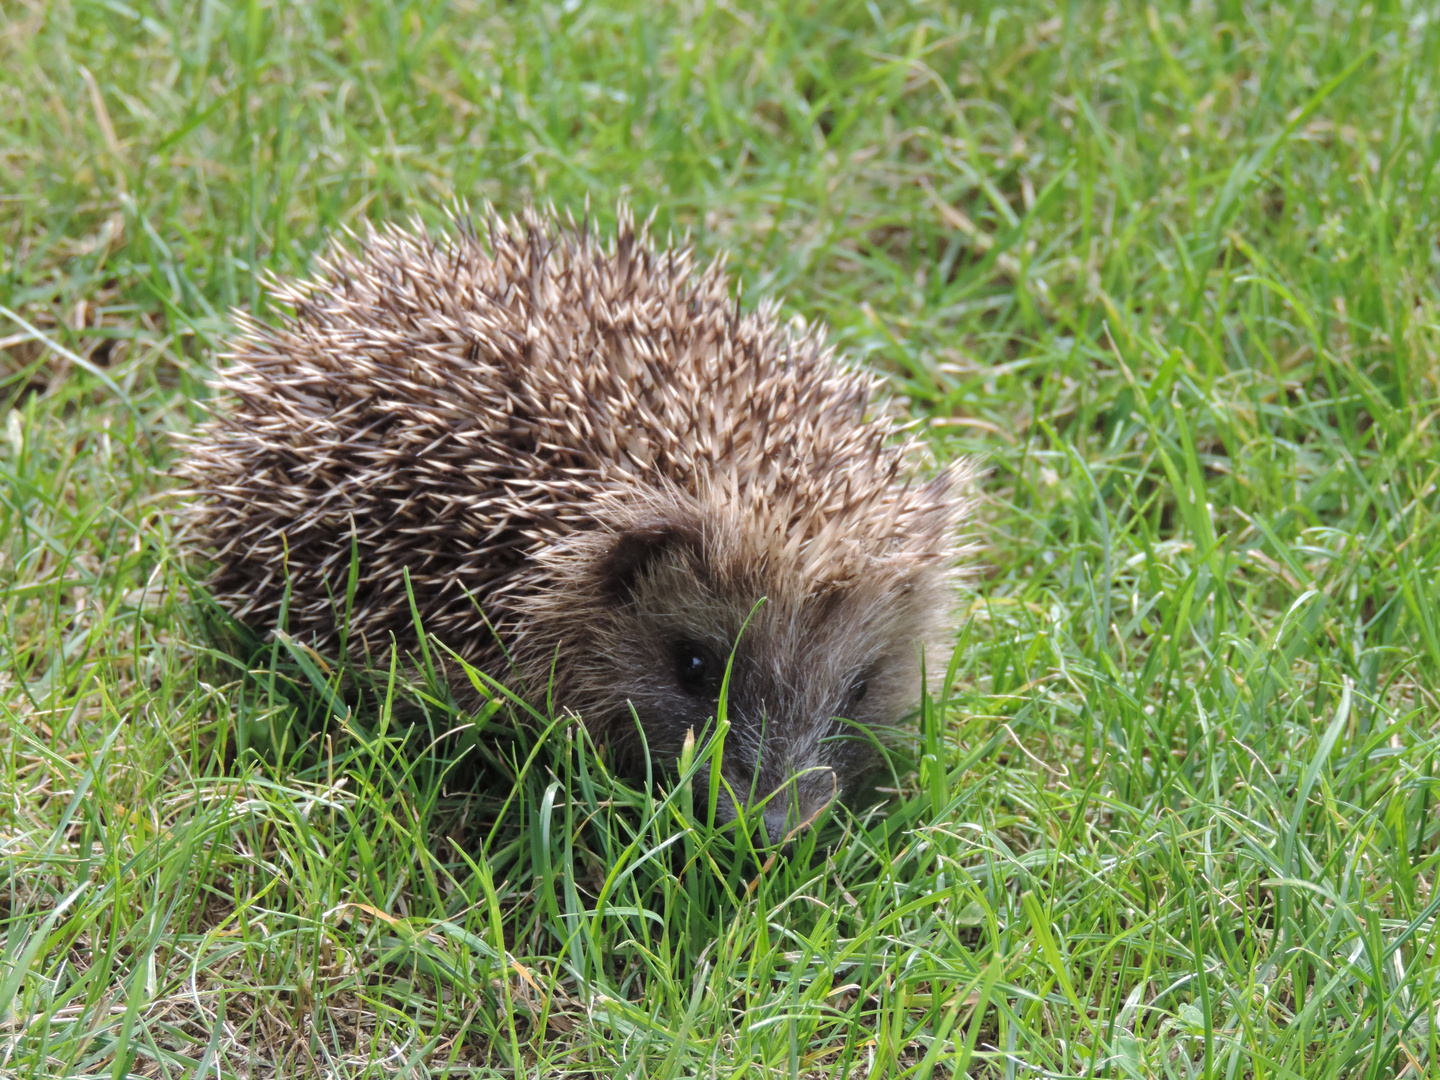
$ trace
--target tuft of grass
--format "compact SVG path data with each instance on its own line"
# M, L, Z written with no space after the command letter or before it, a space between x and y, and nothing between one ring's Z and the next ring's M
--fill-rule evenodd
M18 1077L743 1076L1367 1078L1431 1076L1437 1068L1437 755L1440 751L1440 245L1437 232L1440 19L1420 4L794 3L134 3L23 0L0 9L0 650L0 1072ZM976 452L988 463L981 572L959 615L943 695L921 704L914 761L885 805L838 810L780 860L704 823L708 792L616 780L577 725L505 703L459 717L436 688L379 678L367 709L348 712L337 673L284 641L241 664L215 646L179 558L164 474L172 436L196 422L232 307L265 313L259 271L301 272L329 232L404 215L437 222L446 202L547 200L609 220L621 195L708 254L727 252L748 296L783 295L789 315L827 321L846 353L889 374L943 457Z

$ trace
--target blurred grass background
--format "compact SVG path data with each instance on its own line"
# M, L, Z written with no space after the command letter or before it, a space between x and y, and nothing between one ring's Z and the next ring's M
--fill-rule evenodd
M0 6L0 589L0 1073L19 1077L516 1076L1424 1077L1437 1069L1436 848L1440 415L1440 18L1431 4L1035 3L110 3L15 1ZM975 452L987 461L982 567L958 629L950 691L923 711L916 766L881 812L839 813L789 859L760 864L693 822L687 794L615 782L572 723L514 728L497 712L470 731L476 776L451 772L453 750L407 736L401 712L457 723L425 688L396 691L409 705L303 740L305 716L329 708L323 674L260 657L249 676L219 654L187 594L164 490L171 435L194 424L233 309L266 311L259 271L301 272L331 231L415 215L435 225L452 198L512 210L536 200L610 219L621 196L708 255L725 251L748 297L780 295L789 314L826 322L849 356L889 374L944 457Z

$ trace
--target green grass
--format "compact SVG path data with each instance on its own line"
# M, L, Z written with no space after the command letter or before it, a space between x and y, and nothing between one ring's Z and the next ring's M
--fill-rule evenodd
M1430 4L1042 4L493 4L15 3L0 7L0 583L0 1076L705 1076L1253 1078L1423 1077L1440 1070L1436 778L1440 731L1440 22ZM427 740L458 720L421 687L344 723L305 725L330 707L322 669L267 652L248 676L218 652L186 590L163 479L172 434L192 425L233 308L264 310L257 270L300 271L331 230L415 214L436 223L449 199L584 204L608 220L621 194L710 253L726 249L749 297L783 295L789 313L826 321L849 354L893 376L942 456L984 455L983 553L944 699L927 709L914 765L883 812L839 814L787 859L766 862L704 827L704 793L613 781L573 723L515 725L499 710L453 743Z

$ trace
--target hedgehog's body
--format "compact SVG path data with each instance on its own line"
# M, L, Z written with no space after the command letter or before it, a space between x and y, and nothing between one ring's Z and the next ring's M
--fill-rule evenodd
M520 226L492 220L488 246L467 225L441 241L394 228L369 238L358 257L335 247L317 279L277 289L295 316L275 330L249 323L220 382L230 401L194 442L181 470L194 486L196 538L218 563L210 586L219 601L256 629L273 629L288 589L288 629L323 648L335 641L354 557L359 571L349 623L352 645L377 656L415 645L407 573L425 630L479 667L577 712L595 734L633 752L641 729L652 758L673 763L690 728L700 734L714 714L720 680L733 649L724 776L742 800L760 800L784 788L765 810L769 831L809 818L873 758L865 730L892 725L917 700L920 646L942 629L951 605L964 474L956 468L912 484L921 451L876 399L877 381L836 363L819 336L780 329L770 307L742 316L717 265L697 275L687 251L656 251L625 220L608 250L589 234L532 214Z

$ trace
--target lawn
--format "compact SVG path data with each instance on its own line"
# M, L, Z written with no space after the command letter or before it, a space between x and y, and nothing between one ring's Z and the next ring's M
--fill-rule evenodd
M811 1077L1420 1078L1440 1071L1440 780L1440 18L1430 4L1050 3L343 3L6 1L0 8L0 596L0 1075L7 1077ZM612 777L576 723L496 703L457 717L434 681L379 678L377 698L348 711L323 660L277 642L246 653L210 617L179 548L172 440L197 422L236 310L267 313L262 272L301 273L332 232L415 215L437 228L455 198L508 211L539 200L612 222L621 197L710 256L727 251L747 304L772 295L894 384L944 460L972 453L986 465L975 567L937 695L919 708L915 749L898 757L887 801L836 812L780 859L706 824L703 791Z

